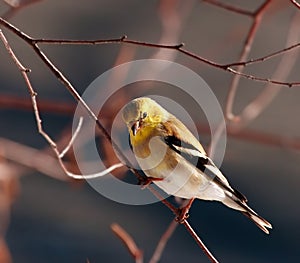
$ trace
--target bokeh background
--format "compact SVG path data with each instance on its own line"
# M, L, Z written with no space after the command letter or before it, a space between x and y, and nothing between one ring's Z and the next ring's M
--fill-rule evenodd
M13 62L1 44L0 53L0 127L1 181L13 178L12 189L14 202L11 206L1 199L1 228L14 262L85 262L87 258L92 262L134 262L124 245L110 231L110 225L116 222L126 229L144 252L145 261L149 260L161 235L173 218L172 213L161 203L143 206L133 206L117 203L102 196L85 183L66 182L61 171L57 172L58 179L30 168L17 165L24 157L38 164L39 152L19 152L19 144L51 155L48 145L38 133L26 86ZM229 136L222 169L231 183L248 197L251 207L272 223L274 228L268 237L241 214L214 202L196 201L192 207L190 222L202 239L221 262L298 262L300 254L298 247L300 242L299 141L300 92L298 87L272 87L281 91L266 109L245 130L276 136L274 143L266 143L250 136ZM72 1L44 0L24 7L10 17L9 21L31 36L42 38L87 39L117 38L123 35L136 40L170 44L185 43L187 49L208 59L222 63L237 61L252 20L248 17L227 11L200 1L170 1L102 0ZM208 83L223 107L233 75L202 63L196 60L175 52L144 47L115 44L94 46L41 45L43 50L80 93L99 75L117 64L135 59L158 58L173 60L194 70ZM57 142L71 131L72 113L77 105L66 89L50 72L27 44L1 26L16 54L31 71L30 78L41 102L41 112L45 129ZM288 1L273 0L267 10L256 36L249 58L256 58L284 48L291 22L298 10ZM161 262L210 262L183 227L179 226L170 240L162 256ZM264 88L264 83L241 79L234 106L234 112L238 113ZM114 109L114 102L120 101L115 110L131 98L157 91L163 93L172 87L158 86L147 83L128 88L128 92L114 96L109 109ZM268 78L272 77L281 56L249 66L245 72ZM253 12L263 1L225 1ZM285 81L300 81L300 60L297 60ZM6 14L10 7L1 0L0 9L2 15ZM210 140L208 134L202 129L204 145L208 147ZM58 166L53 160L44 166L56 171ZM198 117L199 125L205 126L205 118L201 112ZM62 110L55 110L55 104L67 106ZM17 142L18 146L8 145L5 140ZM300 43L299 26L294 32ZM110 123L104 111L103 123ZM297 49L292 53L297 57ZM9 103L9 98L17 99ZM2 196L5 190L2 186Z

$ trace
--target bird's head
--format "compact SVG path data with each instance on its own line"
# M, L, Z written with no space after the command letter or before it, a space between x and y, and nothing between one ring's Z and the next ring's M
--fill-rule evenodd
M132 135L135 136L141 130L146 127L156 126L158 124L167 120L169 115L169 113L153 100L149 98L145 97L141 97L133 100L124 106L122 113L123 119Z

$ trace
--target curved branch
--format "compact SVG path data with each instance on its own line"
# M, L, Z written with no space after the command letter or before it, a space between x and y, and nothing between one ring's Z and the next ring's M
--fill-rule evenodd
M230 86L226 101L225 112L225 116L228 120L233 121L237 121L237 116L234 115L233 110L233 106L240 79L241 76L245 77L249 79L262 80L262 78L257 78L253 76L243 73L243 65L238 65L237 70L231 69L233 68L228 68L231 72L235 73ZM271 2L271 0L267 0L254 12L254 16L252 24L247 35L245 43L239 59L241 61L246 60L251 50L252 45L257 31L261 23L261 21L266 9ZM277 81L274 82L270 80L267 82L271 83L278 84Z
M134 240L119 224L115 223L111 224L111 229L116 236L122 241L134 259L135 259L136 263L142 263L143 261L143 251L140 249L139 249Z
M50 39L43 39L33 38L24 33L14 26L7 21L0 17L0 23L5 27L14 33L25 41L33 48L35 52L42 60L52 72L69 90L75 98L77 100L87 109L83 102L81 102L72 85L53 64L41 50L38 45L43 43L46 44L59 44L82 45L114 44L127 44L147 47L152 48L156 48L171 49L176 50L181 53L187 56L197 60L212 67L249 79L260 82L271 83L277 85L282 85L288 87L300 86L300 82L287 82L265 78L259 77L253 75L242 73L241 71L232 69L230 64L222 64L212 61L190 51L182 47L185 45L183 43L172 45L160 44L141 41L128 39L126 35L119 38L108 39L88 40L74 40L56 39L58 40ZM255 62L248 61L250 62L243 62L231 63L234 65L239 63L243 63L250 64ZM97 123L98 127L105 133L103 128L101 124ZM89 113L94 120L93 112L89 112ZM278 51L278 53L282 53L285 51Z
M164 233L159 241L153 254L149 262L150 263L155 263L159 262L159 261L167 243L170 238L174 232L177 226L178 226L178 222L175 221L177 220L172 220L170 224Z

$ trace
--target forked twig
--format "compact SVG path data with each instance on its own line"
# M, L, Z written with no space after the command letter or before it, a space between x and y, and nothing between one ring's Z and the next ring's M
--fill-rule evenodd
M253 21L248 33L243 49L240 56L240 61L243 61L247 59L249 54L257 31L261 23L261 21L266 9L269 5L271 2L271 0L267 0L254 12L254 16ZM231 67L230 70L231 71L236 73L233 77L229 90L226 102L225 112L225 116L228 120L233 121L238 121L237 117L233 114L233 105L234 101L241 75L242 76L244 76L248 75L242 72L243 68L243 65L239 65L235 71Z
M134 259L135 259L136 263L142 263L143 261L143 251L140 249L139 249L134 240L119 224L113 223L111 226L111 228L113 232L124 244Z
M233 128L239 130L246 126L262 112L274 99L278 95L282 88L283 87L279 87L275 88L269 83L267 83L262 91L258 95L258 96L251 101L242 111L238 116L240 121L236 123L233 123ZM287 53L282 57L275 70L272 77L273 78L287 79L297 60L299 52L299 49L295 52L291 53ZM300 35L297 31L300 21L300 13L295 13L293 18L289 26L288 35L286 41L286 46L288 46L295 42L300 41Z
M205 58L188 50L183 48L184 44L183 43L172 45L160 44L128 39L126 35L119 38L108 39L90 40L68 40L62 39L58 40L52 39L38 39L30 37L11 24L7 21L0 17L0 23L25 41L33 48L35 52L42 60L52 72L69 90L72 94L74 98L82 103L83 107L88 111L88 110L82 101L80 101L80 96L74 89L71 84L63 75L53 64L41 50L37 44L39 43L50 44L59 44L82 45L110 44L114 43L117 44L127 44L147 47L152 48L156 48L171 49L176 50L181 53L187 56L197 60L210 66L248 79L255 81L267 83L271 83L275 85L282 85L287 87L300 86L300 81L292 82L288 82L255 76L250 74L246 74L240 71L234 69L229 66L218 63ZM106 137L103 127L101 129L101 124L96 124ZM89 113L94 120L93 112L89 112ZM292 48L299 47L296 46ZM283 51L278 51L281 53ZM240 63L241 61L237 62Z
M155 263L159 262L159 261L167 243L170 238L174 232L178 225L178 224L179 223L174 220L173 219L164 233L161 237L151 258L149 262L150 263Z
M28 43L56 77L61 81L73 96L85 109L94 120L108 141L116 147L110 136L98 119L65 76L61 72L50 60L40 48L38 44L79 44L81 45L108 44L112 43L168 49L177 51L213 67L232 73L237 81L242 77L258 81L291 87L293 86L300 85L300 82L285 82L272 79L262 78L241 72L245 66L255 63L261 62L299 47L300 43L294 45L259 58L246 61L248 55L247 51L251 46L257 28L264 10L271 1L265 1L263 5L254 13L244 10L213 0L204 0L204 1L234 12L244 15L254 17L254 21L250 30L246 43L244 47L244 51L239 62L223 65L202 57L183 48L183 44L173 45L168 45L151 43L128 39L124 37L114 39L102 40L62 40L40 39L35 39L27 35L0 17L0 23L20 37ZM0 37L6 48L9 53L21 72L30 93L35 116L39 133L44 137L54 151L61 166L67 175L77 179L87 178L86 176L74 175L67 170L62 159L73 143L83 122L79 122L77 130L64 150L61 153L57 148L55 141L45 132L43 128L36 97L37 95L30 82L28 75L29 70L21 64L10 47L1 30L0 31ZM153 256L154 262L160 258L161 252L171 234L175 229L177 224L173 220L159 243ZM183 223L186 228L211 261L216 263L217 261L206 247L186 220ZM119 235L117 234L122 240L127 240L125 243L130 251L134 252L140 251L132 239L127 245L130 238L123 229L116 226L112 226ZM150 186L150 190L172 211L176 214L177 209L161 197ZM233 96L230 110L230 103L228 103L229 107L228 113L229 119L233 119L232 107L236 91L233 87L231 95ZM118 163L103 172L105 173L122 166L122 163ZM299 8L299 2L291 0L291 2ZM133 169L130 170L139 178L140 175ZM142 262L142 255L138 260L137 262ZM232 66L237 66L237 69L233 69ZM123 156L121 151L119 156Z
M65 149L61 154L59 151L56 144L53 139L49 136L47 132L44 131L42 123L36 98L38 94L34 90L29 79L28 74L29 70L23 66L14 53L2 31L0 29L0 38L4 44L6 49L19 69L24 79L30 95L37 125L38 131L44 138L48 143L52 149L56 156L59 163L65 174L72 178L77 179L90 179L98 177L103 176L109 173L113 170L123 166L122 162L111 166L107 169L99 173L94 174L90 175L78 175L70 172L66 167L62 159L64 155ZM72 138L77 135L81 126L82 119L78 126L77 131L72 137L69 144L68 144L66 149L69 149L71 145L75 138ZM88 107L85 103L84 104Z
M121 157L127 164L129 162L124 154L114 142L107 131L89 107L69 81L40 49L36 43L34 43L33 39L22 32L7 22L5 20L5 25L28 43L51 71L65 86L73 96L83 107L89 114L96 123L98 127L105 137L114 147ZM63 161L60 157L60 153L55 142L44 130L42 124L42 120L39 113L39 110L36 98L37 94L34 90L29 79L28 74L29 70L24 67L15 55L1 30L0 31L0 37L5 46L6 49L21 72L24 79L30 95L37 124L38 131L48 143L57 157L59 163L65 174L66 174L70 177L77 179L77 175L81 178L88 178L86 176L71 174L65 166ZM206 251L206 247L200 244L203 244L201 240L194 231L191 231L191 228L185 219L184 224L190 233L197 242L201 249L203 249L206 255L214 262L214 257L210 257L211 253ZM149 190L166 206L177 216L178 210L170 203L166 200L152 187L148 186ZM139 180L144 178L139 174L137 170L127 165L128 169L132 171ZM120 163L107 169L102 173L109 173L113 169L117 168L124 165ZM4 21L1 17L0 19L0 25Z

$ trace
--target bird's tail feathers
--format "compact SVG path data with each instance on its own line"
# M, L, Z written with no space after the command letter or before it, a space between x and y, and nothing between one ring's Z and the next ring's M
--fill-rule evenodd
M233 199L232 197L226 196L223 202L226 205L232 208L240 211L246 216L250 219L263 231L267 234L269 234L269 232L268 228L272 230L272 226L267 220L260 216L246 204L246 202L236 198Z
M272 225L266 220L257 214L255 214L248 212L241 212L250 219L263 231L267 234L269 234L269 229L272 229Z

